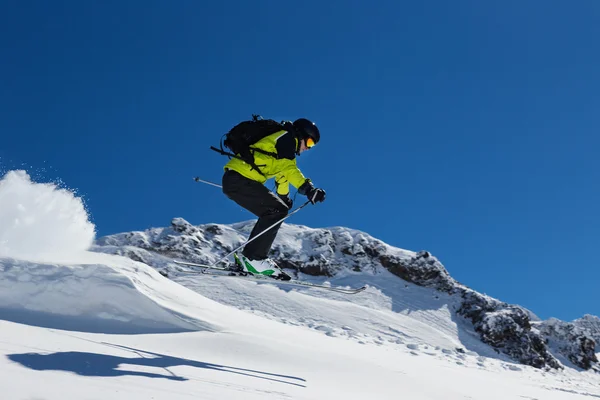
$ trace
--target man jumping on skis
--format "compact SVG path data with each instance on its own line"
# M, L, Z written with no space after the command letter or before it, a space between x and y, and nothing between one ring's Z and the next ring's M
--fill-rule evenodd
M325 200L325 191L314 187L310 179L305 177L296 165L296 156L316 145L320 139L320 132L314 123L302 117L292 123L288 122L282 125L282 129L259 140L251 146L254 163L248 163L237 157L232 158L224 167L225 172L222 179L223 194L258 217L249 239L253 238L278 221L284 218L292 207L293 202L289 195L289 183L293 185L301 195L305 195L314 204ZM245 272L267 275L278 279L288 280L291 278L281 270L274 261L268 258L268 253L275 239L281 223L274 226L255 240L247 244L238 260ZM277 195L270 191L264 184L269 178L275 178Z

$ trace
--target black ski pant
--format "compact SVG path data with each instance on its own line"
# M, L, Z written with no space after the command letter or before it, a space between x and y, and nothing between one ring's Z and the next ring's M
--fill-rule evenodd
M235 171L231 170L227 170L224 174L222 180L223 193L229 198L258 217L258 220L253 229L249 239L253 238L275 223L283 218L287 215L289 210L286 204L277 195L273 193L262 184L256 181L247 178ZM264 259L268 257L268 253L275 239L281 224L281 222L270 229L255 240L245 246L242 254L250 259L259 260Z

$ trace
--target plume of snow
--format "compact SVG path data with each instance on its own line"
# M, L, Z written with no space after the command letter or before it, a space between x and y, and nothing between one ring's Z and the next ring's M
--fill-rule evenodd
M95 226L89 221L88 214L81 199L68 190L60 188L51 183L34 183L26 171L20 170L7 172L0 182L0 256L11 257L30 260L49 260L68 257L72 253L87 250L92 244L95 238Z

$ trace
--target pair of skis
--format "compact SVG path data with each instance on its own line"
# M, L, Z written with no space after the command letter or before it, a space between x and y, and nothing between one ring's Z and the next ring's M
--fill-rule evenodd
M240 245L222 258L212 265L206 265L183 261L172 261L177 264L191 267L200 268L200 270L190 271L185 271L188 273L194 273L209 274L215 276L227 276L248 278L263 282L317 288L347 294L355 294L366 290L366 285L359 288L346 288L334 287L306 282L298 280L279 280L264 275L256 274L242 274L229 267L218 267L219 264L225 262L232 255L237 258L236 252L285 220L298 212L312 202L309 200L295 209L279 220L264 230ZM207 270L216 270L228 272L228 275L207 272ZM219 185L196 178L196 181L210 184L214 186L221 187Z
M183 261L174 260L173 262L180 265L197 268L197 270L193 270L185 271L185 273L194 273L205 274L213 276L236 277L249 279L253 279L257 281L268 283L297 286L321 289L346 294L356 294L366 290L366 285L358 288L351 288L333 287L325 285L317 284L299 280L279 280L268 276L253 274L242 274L228 267L220 267L213 265L207 265ZM215 271L216 270L230 273L227 275L210 272L211 270Z

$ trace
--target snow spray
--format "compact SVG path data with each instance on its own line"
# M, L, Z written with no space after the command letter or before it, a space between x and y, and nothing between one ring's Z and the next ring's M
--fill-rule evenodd
M24 170L15 170L7 172L0 182L0 256L10 257L29 260L38 260L49 261L55 258L62 258L71 254L87 250L92 244L95 238L95 226L89 220L88 214L81 199L68 190L60 188L51 183L38 183L32 182L30 177Z

